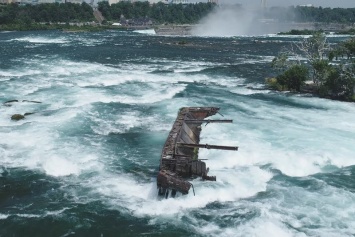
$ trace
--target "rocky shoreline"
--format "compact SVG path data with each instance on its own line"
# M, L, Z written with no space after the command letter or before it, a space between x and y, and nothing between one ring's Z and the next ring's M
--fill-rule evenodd
M266 23L260 23L265 25L264 29L269 29L267 30L271 32L263 32L266 33L272 33L276 34L276 33L288 31L293 30L308 30L313 31L322 30L327 33L331 32L340 33L351 30L355 30L355 25L341 24L337 23L323 24L314 22L302 23L289 23L269 22ZM187 25L157 25L151 26L155 31L157 35L183 36L187 36L192 35L192 30L198 25L185 24ZM150 27L144 26L148 29Z
M118 28L120 28L130 30L146 30L153 29L156 33L156 35L169 36L186 36L191 35L191 31L192 29L195 25L186 24L184 25L152 25L132 26L122 26Z
M154 27L155 31L157 35L165 35L180 36L184 36L191 35L191 31L193 27L193 25L165 25L161 26L158 26Z

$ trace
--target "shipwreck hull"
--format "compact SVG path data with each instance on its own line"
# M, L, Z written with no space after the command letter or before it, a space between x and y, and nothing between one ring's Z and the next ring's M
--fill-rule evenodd
M170 132L162 150L159 171L157 178L157 185L160 195L168 196L170 189L174 197L177 191L183 194L188 193L192 185L188 180L190 178L201 177L206 180L216 181L216 177L207 175L209 170L203 161L198 159L198 154L199 148L222 149L237 150L237 147L230 147L203 145L199 144L200 140L201 126L203 123L216 122L231 122L231 120L205 120L205 118L217 114L220 108L212 107L184 107L179 110L177 117Z

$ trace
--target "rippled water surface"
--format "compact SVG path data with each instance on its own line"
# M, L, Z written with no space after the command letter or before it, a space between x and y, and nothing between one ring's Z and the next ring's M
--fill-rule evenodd
M268 36L219 38L177 37L165 37L127 32L112 31L95 33L66 33L54 31L39 32L0 32L0 102L20 100L10 106L0 105L0 236L355 236L355 104L321 99L307 95L273 92L264 87L264 79L273 74L269 63L281 48L287 46L298 38ZM202 129L202 143L239 146L239 152L208 150L200 150L200 158L206 159L212 175L217 175L217 182L204 182L198 179L192 181L196 193L169 199L158 199L155 181L161 150L179 108L184 106L218 106L225 117L233 119L234 124L210 124ZM35 113L18 122L9 120L12 114Z

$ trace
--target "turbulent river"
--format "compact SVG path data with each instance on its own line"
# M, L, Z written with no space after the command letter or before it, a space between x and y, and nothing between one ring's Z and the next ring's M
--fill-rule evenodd
M58 31L37 32L4 32L0 34L0 236L264 236L355 236L355 107L353 103L340 102L303 95L270 91L265 87L264 80L273 74L269 63L282 47L286 47L299 38L270 36L216 38L203 37L166 37L121 31L110 31L94 33L66 33ZM219 115L210 117L216 119L234 119L234 124L209 124L202 129L201 143L239 146L239 151L200 150L200 158L205 159L211 175L217 176L217 182L204 182L199 179L192 180L196 193L169 199L157 198L156 180L161 150L179 109L185 106L219 106L224 118ZM35 113L18 122L11 121L12 114ZM20 100L6 107L3 103L9 100ZM344 38L330 38L336 42Z

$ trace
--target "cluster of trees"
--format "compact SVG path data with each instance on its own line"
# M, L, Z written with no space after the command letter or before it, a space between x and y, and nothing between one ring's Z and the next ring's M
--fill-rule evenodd
M180 4L165 4L161 2L151 5L147 2L135 2L121 1L117 3L110 6L107 2L99 2L98 8L101 12L104 17L109 21L120 21L122 17L126 19L143 18L148 18L152 19L156 23L173 23L182 24L195 23L203 17L213 10L216 5L212 3L206 3L188 4L184 5Z
M43 22L71 22L94 21L93 10L87 3L78 4L70 3L43 3L45 4L31 5L24 5L24 6L16 4L0 5L0 25L13 24L21 24L28 25L34 22L36 23Z
M325 35L319 32L301 42L295 44L296 50L286 50L273 59L272 66L281 73L274 78L267 79L267 83L273 88L279 90L289 90L298 92L309 91L323 97L347 101L355 101L355 38L351 38L332 47L327 42ZM294 58L301 55L307 60L289 60L291 56ZM305 84L310 80L312 83Z
M277 34L280 35L313 35L315 33L320 32L324 32L322 31L317 31L306 29L301 30L295 29L293 29L287 32L281 32Z
M282 7L273 7L269 9L269 10L265 12L265 17L274 19L278 19L281 22L287 21L290 22L309 22L332 23L355 23L355 8L333 8L311 7L304 7L298 6L296 7L290 7L286 8Z

